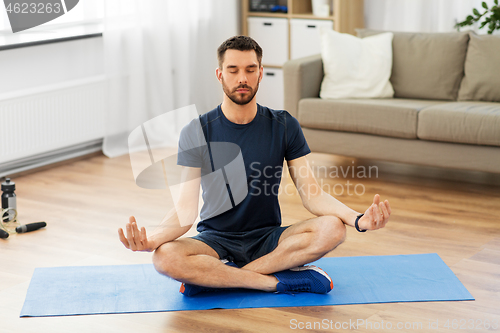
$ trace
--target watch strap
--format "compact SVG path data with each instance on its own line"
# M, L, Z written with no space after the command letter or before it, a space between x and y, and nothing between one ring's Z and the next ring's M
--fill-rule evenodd
M355 227L358 232L366 232L366 230L363 230L359 229L359 224L358 226L359 219L363 216L365 215L363 214L361 214L357 216L355 222Z

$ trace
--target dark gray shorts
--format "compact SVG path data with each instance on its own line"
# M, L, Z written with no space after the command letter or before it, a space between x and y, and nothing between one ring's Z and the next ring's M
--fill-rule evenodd
M287 227L278 226L276 227L269 227L243 232L224 232L212 230L206 230L201 232L192 238L203 242L216 251L220 259L226 259L235 263L241 268L248 263L257 259L271 252L277 247L279 239L282 233Z

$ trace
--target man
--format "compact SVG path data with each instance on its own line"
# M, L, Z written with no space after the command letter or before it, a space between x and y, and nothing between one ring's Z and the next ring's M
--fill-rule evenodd
M187 297L203 291L221 288L242 288L257 289L272 292L306 292L327 293L333 286L330 277L319 268L305 265L322 257L344 241L346 233L346 224L361 232L383 228L388 221L391 211L388 200L381 202L378 194L374 195L373 203L362 215L321 190L310 167L306 156L310 152L297 120L285 111L277 111L258 105L255 96L263 76L262 49L253 39L245 36L236 36L225 41L218 49L219 66L215 72L225 94L221 105L200 117L199 121L207 143L218 142L230 142L239 146L244 161L248 193L241 202L224 212L204 219L198 224L199 235L191 238L178 238L189 230L196 217L202 167L193 156L179 155L178 164L183 166L181 196L177 205L187 223L180 223L178 211L172 210L165 218L160 229L148 238L143 227L140 231L133 215L126 226L126 236L120 227L119 234L121 242L132 251L154 251L153 262L157 271L182 282L181 290ZM281 176L278 172L263 172L266 167L276 170L281 166L286 159L291 178L298 190L304 207L317 217L286 227L281 226L280 210L276 191L264 191L264 181L268 185L279 184ZM190 138L183 129L179 145L179 150ZM205 183L204 191L209 191Z

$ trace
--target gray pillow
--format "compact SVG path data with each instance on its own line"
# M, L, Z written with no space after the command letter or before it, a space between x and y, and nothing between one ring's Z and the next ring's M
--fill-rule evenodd
M461 82L464 74L464 65L469 37L468 32L454 33L419 33L393 32L393 66L390 80L394 89L396 98L408 98L442 100L456 100ZM370 29L361 29L356 31L361 38L384 32Z
M477 35L471 32L470 40L465 63L465 74L460 87L458 98L460 100L472 100L481 101L500 102L500 36L496 35Z

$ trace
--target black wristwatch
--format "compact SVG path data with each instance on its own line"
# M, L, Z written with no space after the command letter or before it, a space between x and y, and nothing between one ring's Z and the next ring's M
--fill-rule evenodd
M355 221L355 227L358 232L366 232L366 230L360 230L359 227L358 223L360 218L365 215L363 214L359 214L361 215L358 215Z

